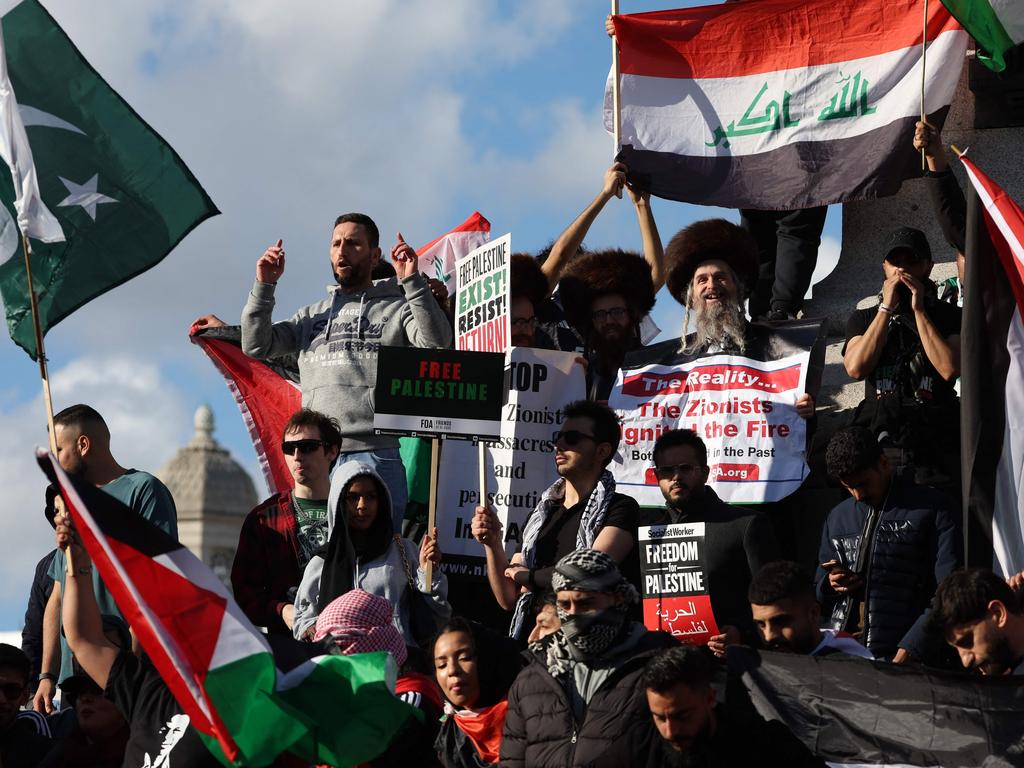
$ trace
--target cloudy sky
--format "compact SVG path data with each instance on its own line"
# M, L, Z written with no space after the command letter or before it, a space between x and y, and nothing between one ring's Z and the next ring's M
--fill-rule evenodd
M267 246L282 237L290 259L277 293L281 316L321 297L330 278L327 251L332 221L340 211L365 210L379 223L386 251L398 229L413 245L422 245L478 210L491 220L494 234L512 232L515 250L536 250L552 240L596 194L613 149L601 121L602 92L610 61L609 42L603 31L604 4L579 0L499 2L495 0L282 2L266 0L106 0L102 3L44 0L46 6L104 78L179 152L224 214L203 224L156 268L90 303L47 335L55 410L80 401L96 406L111 424L114 456L123 464L156 472L191 435L194 409L207 402L217 416L217 437L255 477L259 494L266 492L241 419L219 375L186 337L191 320L209 311L236 323L254 275L254 262ZM44 480L33 464L32 448L46 443L45 420L36 365L9 340L0 343L0 482L5 499L0 511L0 630L20 628L34 563L51 548L51 533L41 514ZM592 230L587 244L640 248L635 216L627 201L613 201ZM695 218L721 212L657 200L654 207L664 241ZM663 295L655 317L667 334L677 334L679 306ZM697 4L624 1L623 12ZM832 215L824 249L838 253L838 215Z

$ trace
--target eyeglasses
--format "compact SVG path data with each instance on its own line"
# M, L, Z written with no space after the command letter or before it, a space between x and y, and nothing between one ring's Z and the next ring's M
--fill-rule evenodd
M553 434L552 441L557 446L560 442L569 447L573 447L579 444L582 440L586 439L597 442L595 436L584 433L577 430L567 430L565 431L557 431Z
M666 480L674 478L677 474L685 476L695 474L703 468L698 465L683 463L685 464L669 465L655 467L655 475L660 480Z
M536 316L532 316L528 318L518 318L511 320L511 326L513 329L520 328L528 328L534 326L536 322Z
M0 685L0 691L8 701L19 699L24 694L26 687L24 684L12 683L7 683Z
M326 447L326 441L315 439L301 439L291 441L287 440L283 441L281 447L282 453L286 455L291 456L295 454L296 450L303 455L307 455L313 453L321 447Z
M593 312L591 316L592 321L596 324L604 323L609 320L620 321L627 318L628 314L628 309L621 307L617 307L607 310L598 310Z

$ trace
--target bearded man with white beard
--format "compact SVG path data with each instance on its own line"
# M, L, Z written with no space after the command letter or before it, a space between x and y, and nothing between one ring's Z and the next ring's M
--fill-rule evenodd
M665 251L668 264L667 288L685 309L680 352L692 355L727 353L747 353L756 344L772 344L773 326L769 324L751 324L745 317L744 300L758 273L757 247L751 236L742 228L724 219L709 219L696 222L679 231L669 243ZM800 393L795 401L796 413L806 419L813 416L815 405L810 393Z

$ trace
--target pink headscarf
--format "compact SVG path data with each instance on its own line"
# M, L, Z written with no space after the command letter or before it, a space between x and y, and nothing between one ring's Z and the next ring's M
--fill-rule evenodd
M400 667L407 659L407 649L401 634L393 624L391 605L385 598L371 594L361 589L353 589L332 601L318 617L315 628L314 641L320 641L329 637L344 655L381 651L389 651Z

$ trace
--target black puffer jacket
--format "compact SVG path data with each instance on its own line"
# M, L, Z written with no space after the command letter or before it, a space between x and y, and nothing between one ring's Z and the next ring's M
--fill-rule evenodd
M819 562L835 559L853 571L865 540L869 546L861 573L866 581L862 595L866 597L866 647L878 658L891 658L900 647L920 658L925 644L926 614L938 583L962 563L959 525L948 498L934 489L918 486L908 480L894 479L891 491L881 510L873 510L867 505L848 498L830 512L822 532ZM845 629L851 626L852 600L837 595L830 587L827 573L819 566L816 577L818 594L833 628Z
M644 690L640 687L639 678L648 660L660 650L677 645L677 641L665 632L647 632L637 641L633 654L604 681L591 698L581 722L576 722L569 697L563 685L548 672L543 657L530 653L530 662L517 678L511 689L501 751L500 765L509 768L553 768L615 766L621 765L609 755L609 748L618 741L628 738L635 742L638 750L650 746L646 740L653 732Z

